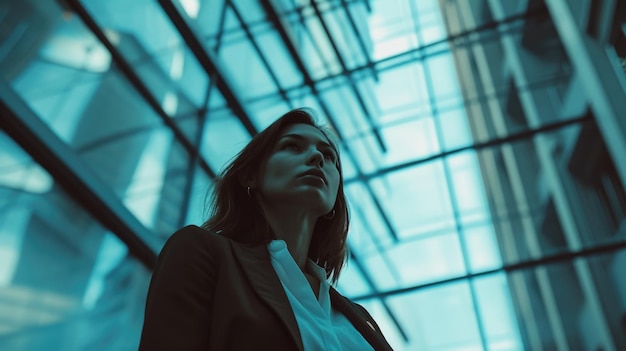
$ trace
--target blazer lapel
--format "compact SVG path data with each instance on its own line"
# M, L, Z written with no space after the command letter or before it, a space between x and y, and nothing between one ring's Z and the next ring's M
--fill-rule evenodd
M330 289L331 305L346 316L346 317L369 343L376 350L393 350L387 342L381 332L380 332L374 328L375 322L369 318L366 313L359 311L355 304L340 294L332 287Z
M267 303L268 306L274 310L282 321L297 345L299 351L303 350L302 338L297 323L296 319L283 287L271 264L269 254L265 246L246 247L240 245L235 244L231 245L234 254L254 289L260 298Z

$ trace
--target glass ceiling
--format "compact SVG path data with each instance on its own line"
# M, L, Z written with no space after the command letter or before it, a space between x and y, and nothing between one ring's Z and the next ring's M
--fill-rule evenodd
M339 290L370 310L395 350L480 350L487 345L494 350L519 350L523 349L504 272L484 274L502 266L473 140L448 38L437 0L346 0L336 1L282 0L182 0L174 1L132 0L68 0L63 7L55 2L40 6L60 16L34 61L11 85L59 138L68 143L126 207L147 228L155 233L161 244L179 225L203 223L205 194L221 167L257 133L289 109L306 106L319 111L319 121L332 127L340 138L346 186L352 219L349 240L351 259L338 284ZM123 154L134 141L144 146L136 148L136 166L130 174L128 184L121 186L114 176L118 164L91 156L95 150ZM85 111L99 108L87 103L99 93L104 80L117 91L108 98L108 111L83 141L79 137L86 127L78 121ZM191 163L194 183L182 200L167 194L167 187L188 177ZM172 204L174 211L189 207L185 217L164 220L163 202ZM97 288L89 289L90 302L95 299ZM142 115L127 117L129 109Z

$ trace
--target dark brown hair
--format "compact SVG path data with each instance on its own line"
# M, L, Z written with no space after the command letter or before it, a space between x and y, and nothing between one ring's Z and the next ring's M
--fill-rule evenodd
M248 245L259 245L268 243L276 238L256 201L248 196L247 190L240 181L251 175L256 175L269 157L275 144L286 127L296 124L307 124L315 127L325 135L339 155L337 146L329 131L316 124L311 111L307 109L295 109L285 114L252 139L248 144L225 168L218 177L210 200L209 218L201 227ZM337 163L340 179L337 198L333 208L335 215L332 219L321 217L316 222L309 250L308 257L326 270L326 275L335 284L347 257L347 234L349 226L349 215L343 187L343 177L339 157Z

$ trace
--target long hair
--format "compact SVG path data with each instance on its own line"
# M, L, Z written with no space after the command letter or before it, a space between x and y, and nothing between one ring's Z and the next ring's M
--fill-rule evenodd
M295 109L285 114L252 139L247 145L224 169L219 175L209 202L209 218L200 227L219 234L246 245L259 245L268 243L276 238L256 201L248 196L247 190L240 181L251 175L256 175L265 163L284 129L294 124L306 124L315 127L325 135L339 154L336 141L328 131L317 124L308 109ZM343 176L339 157L337 163L340 179L336 201L333 207L336 215L330 219L320 217L315 224L308 255L310 259L325 269L327 278L330 278L332 283L336 283L348 255L346 240L349 226L349 213L343 187Z

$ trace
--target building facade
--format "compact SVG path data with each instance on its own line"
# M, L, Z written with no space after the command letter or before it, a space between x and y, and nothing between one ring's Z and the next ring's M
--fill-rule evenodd
M626 295L623 269L626 257L619 249L626 234L625 208L626 160L624 152L626 145L626 76L623 64L625 53L625 11L623 2L603 2L555 0L502 2L498 1L447 1L440 2L448 30L452 35L477 28L495 26L497 34L485 31L462 37L454 49L455 61L467 105L467 114L474 139L478 142L499 138L510 141L497 147L487 147L479 155L482 176L488 195L499 247L504 261L512 265L524 261L538 262L508 275L511 293L525 346L533 350L618 350L626 348Z

